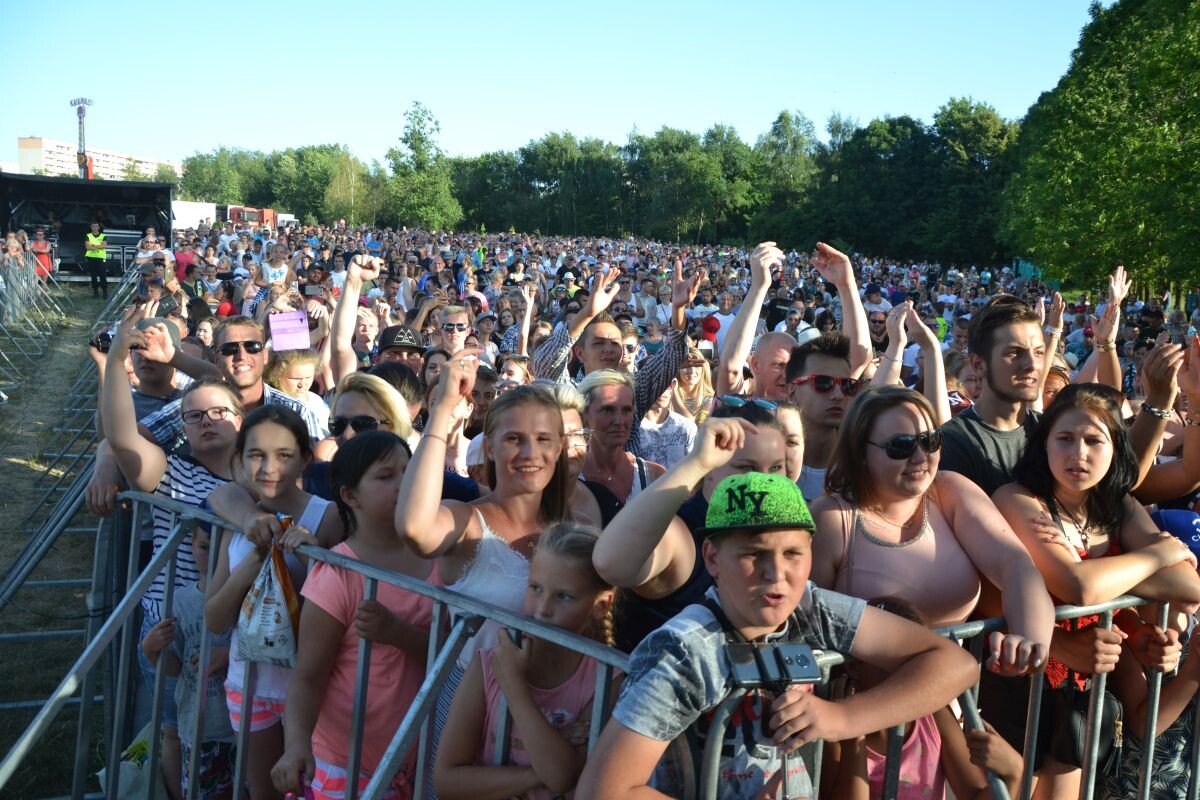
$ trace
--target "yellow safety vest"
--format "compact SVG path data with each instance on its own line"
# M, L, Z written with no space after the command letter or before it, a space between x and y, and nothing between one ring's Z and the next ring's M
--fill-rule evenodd
M106 245L106 236L102 233L96 236L89 231L86 235L89 244L97 244ZM106 250L85 250L85 256L91 258L102 259L106 259Z

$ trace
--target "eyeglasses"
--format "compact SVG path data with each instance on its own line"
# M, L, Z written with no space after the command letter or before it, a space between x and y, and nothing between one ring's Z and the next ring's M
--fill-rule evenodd
M376 430L382 425L388 424L390 420L381 420L368 415L360 415L351 417L334 416L329 419L329 429L332 436L339 437L344 433L347 427L351 427L356 433Z
M265 347L265 343L260 341L235 341L224 343L218 346L217 351L224 356L234 356L238 354L239 349L243 349L248 354L259 354Z
M882 443L870 442L868 443L885 450L886 455L892 460L907 460L913 456L919 446L927 455L936 452L941 448L943 440L942 432L938 428L918 434L903 434L892 437Z
M589 428L583 428L577 431L567 432L565 435L569 444L586 447L588 444L593 433L593 429Z
M237 413L231 409L223 406L219 406L201 410L192 410L184 412L181 415L183 423L187 425L194 425L200 423L205 416L214 421L221 421Z
M761 398L750 398L733 395L725 395L717 398L718 401L733 408L741 408L752 404L760 408L769 412L774 413L778 410L778 404Z
M884 325L886 322L886 318L869 318L869 323L873 325Z
M795 385L799 385L811 382L816 391L823 394L832 391L835 385L839 385L843 394L848 397L854 396L862 386L862 381L852 378L838 378L833 376L818 374L810 374L798 377L791 382Z
M441 330L447 333L456 332L463 332L469 329L469 326L465 323L445 323L441 325Z

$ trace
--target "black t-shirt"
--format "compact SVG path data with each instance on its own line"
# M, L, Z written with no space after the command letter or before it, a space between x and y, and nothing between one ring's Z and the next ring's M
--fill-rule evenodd
M616 646L628 653L651 633L690 605L703 603L705 593L712 584L712 580L703 562L701 544L704 538L696 535L696 531L704 527L709 502L698 492L682 504L676 514L691 530L696 547L696 554L693 569L686 582L672 593L657 599L643 598L628 590L620 591L614 613Z
M942 427L944 439L939 469L957 472L969 478L990 495L1005 484L1012 481L1012 472L1037 426L1040 415L1035 412L1027 412L1023 425L1011 431L1001 431L983 421L978 414L976 407L972 407L963 412Z

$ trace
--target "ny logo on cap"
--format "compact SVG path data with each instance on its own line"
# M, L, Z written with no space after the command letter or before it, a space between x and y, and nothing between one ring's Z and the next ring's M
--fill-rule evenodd
M755 515L763 514L762 503L767 495L767 491L749 491L744 484L735 489L726 487L727 505L727 513L732 513L736 506L739 511L746 512L748 500L753 506Z

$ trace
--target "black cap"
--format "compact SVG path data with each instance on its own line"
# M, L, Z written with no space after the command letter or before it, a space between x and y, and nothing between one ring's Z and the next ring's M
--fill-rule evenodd
M379 337L378 348L380 352L389 348L406 348L423 351L424 347L420 343L414 331L406 325L395 325L385 328Z

